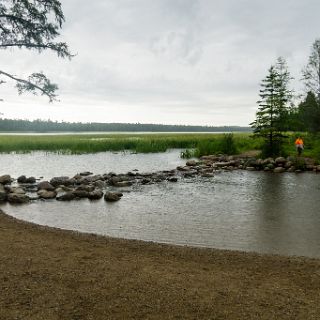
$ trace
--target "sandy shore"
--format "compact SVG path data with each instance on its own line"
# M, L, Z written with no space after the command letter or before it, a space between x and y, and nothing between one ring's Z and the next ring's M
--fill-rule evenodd
M48 319L64 319L68 320L85 319L273 319L320 319L320 259L295 258L218 250L180 247L108 238L42 227L19 221L0 212L0 319Z

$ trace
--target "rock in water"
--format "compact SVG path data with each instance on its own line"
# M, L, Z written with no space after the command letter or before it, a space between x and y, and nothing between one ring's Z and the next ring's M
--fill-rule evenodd
M24 183L32 184L36 183L36 178L34 177L28 177L27 179L26 177L26 182Z
M4 175L0 176L0 184L11 184L12 180L10 175Z
M68 192L60 196L56 197L56 200L61 201L70 201L75 199L76 197L72 192Z
M197 164L198 163L194 160L190 160L186 162L186 165L189 166L196 166Z
M47 199L53 199L55 198L57 194L56 191L41 190L40 189L37 193L40 198Z
M70 178L66 176L62 176L60 177L55 177L50 180L50 184L56 187L60 185L70 185L73 183L70 180Z
M89 194L89 192L84 190L75 190L74 192L73 190L73 195L74 193L75 197L82 198L88 198Z
M23 194L9 193L7 197L8 202L13 203L25 203L29 202L29 197L27 195Z
M103 192L99 189L95 189L94 191L90 192L89 191L88 198L91 200L97 200L102 198L103 196Z
M53 191L55 190L54 186L52 185L47 181L43 181L39 183L38 186L38 190L42 190Z
M17 179L17 182L20 183L26 183L27 179L28 178L24 175L21 175L23 176L19 176Z
M104 200L108 202L112 202L119 201L121 198L120 194L115 192L107 192L104 197Z

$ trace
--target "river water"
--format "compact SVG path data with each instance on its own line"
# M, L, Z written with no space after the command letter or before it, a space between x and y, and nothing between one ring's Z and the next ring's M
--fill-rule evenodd
M278 174L246 171L218 172L213 178L195 178L183 179L176 183L164 182L152 185L134 186L121 189L124 195L121 201L114 203L108 203L103 200L91 202L85 199L66 203L55 201L38 201L27 205L15 206L6 204L1 207L9 214L18 218L44 225L123 238L205 247L313 257L320 257L320 175L312 173L295 174L291 173ZM137 169L141 171L154 171L173 168L185 162L179 158L179 150L156 154L120 154L105 153L90 155L71 156L40 153L21 155L1 155L1 174L8 173L16 177L21 174L50 177L57 175L73 175L78 172L88 170L96 174L112 171L119 173Z

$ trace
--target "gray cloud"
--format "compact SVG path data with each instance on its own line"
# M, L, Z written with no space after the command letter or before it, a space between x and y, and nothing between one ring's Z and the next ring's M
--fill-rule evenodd
M44 114L54 119L100 121L108 114L107 121L146 122L204 124L220 125L227 124L246 125L254 119L260 79L264 77L270 65L281 55L287 58L292 74L299 80L301 67L306 63L311 44L317 37L320 24L318 17L320 2L313 0L267 1L257 0L111 0L64 0L63 7L67 20L62 31L62 37L78 55L70 62L60 60L50 53L40 55L21 51L0 51L0 68L22 75L35 71L43 70L59 84L61 103L51 106L47 105L45 98L19 97L10 87L2 85L0 89L6 101L0 105L6 117L20 115L25 118L40 117Z

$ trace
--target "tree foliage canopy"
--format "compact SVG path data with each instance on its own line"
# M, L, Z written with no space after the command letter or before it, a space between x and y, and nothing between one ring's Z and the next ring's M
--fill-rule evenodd
M53 41L59 36L59 32L65 19L61 7L60 1L56 0L0 0L0 49L16 48L21 49L35 50L40 53L45 50L50 50L55 52L60 58L71 58L72 56L66 43ZM19 93L28 92L36 94L46 95L51 102L56 99L56 95L57 85L52 83L42 72L33 73L26 79L22 79L8 71L0 70L0 84L5 83L4 77L15 81Z
M308 92L312 92L317 98L319 103L320 101L320 39L316 39L312 46L311 54L310 54L308 63L303 71L303 77L307 91Z
M284 137L283 133L287 128L288 105L292 97L292 91L289 90L289 83L291 78L285 61L281 56L277 61L276 64L271 66L268 71L268 75L261 81L260 98L258 102L259 108L256 114L256 120L251 125L254 130L254 135L265 138L265 148L264 152L266 156L272 156L277 155L280 151L281 144Z

